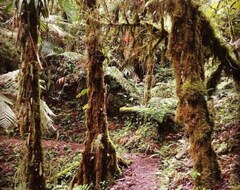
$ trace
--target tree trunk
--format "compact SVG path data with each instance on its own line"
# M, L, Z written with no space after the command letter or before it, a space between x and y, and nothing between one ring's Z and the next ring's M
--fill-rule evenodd
M85 148L83 153L79 171L75 179L79 185L84 184L94 185L94 189L99 190L103 188L107 183L112 178L120 173L120 171L117 164L117 160L115 148L109 137L107 124L106 107L106 90L104 82L103 62L105 58L104 57L100 50L101 49L98 40L100 34L98 34L99 28L98 24L92 18L87 21L88 26L86 32L87 36L86 43L87 54L88 76L88 107L86 113L86 124L87 128L85 144ZM91 3L91 9L94 4ZM75 182L71 185L73 186Z
M215 152L214 151L211 146L211 137L213 129L213 123L210 118L205 97L206 91L204 85L204 64L202 43L202 39L200 31L200 25L201 21L196 7L192 5L191 0L169 0L167 4L167 8L172 20L172 30L169 39L169 46L168 50L174 67L176 79L176 89L179 100L177 111L176 120L184 124L185 128L185 134L189 139L191 147L189 151L194 163L195 182L194 183L195 189L202 189L204 188L209 189L213 188L219 178L220 180L220 171Z
M18 100L19 108L19 123L21 134L26 137L26 144L24 169L25 179L24 184L27 190L45 190L45 182L43 172L43 160L41 142L41 135L42 137L41 129L40 106L40 97L39 74L40 67L37 58L37 48L38 32L37 28L39 23L38 19L37 10L36 12L34 1L32 0L28 6L25 1L22 6L23 10L21 16L19 34L23 51L23 59L21 65L21 69L19 83L20 83L19 88Z
M143 105L147 105L148 102L151 98L151 91L153 83L153 79L154 65L154 58L153 56L155 55L150 55L147 59L147 71L145 77L145 87L146 85L145 89L143 101Z

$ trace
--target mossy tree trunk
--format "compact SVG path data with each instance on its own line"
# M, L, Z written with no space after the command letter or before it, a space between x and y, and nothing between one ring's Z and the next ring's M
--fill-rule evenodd
M90 17L87 22L86 37L87 62L88 68L88 77L87 75L88 83L88 107L86 111L86 124L87 128L85 144L85 148L83 152L79 171L76 176L77 184L92 184L96 190L102 189L102 186L107 184L108 181L116 175L118 175L120 171L117 164L117 160L115 148L109 137L108 131L106 111L106 90L104 82L103 62L105 58L101 51L99 40L99 28L98 23L94 21L94 7L96 6L95 2L87 5L91 12ZM74 185L74 181L72 185Z
M169 45L168 50L175 70L177 94L179 98L179 102L177 110L176 120L184 124L186 137L188 137L191 146L189 151L193 160L195 173L196 172L194 185L195 189L202 189L204 188L209 189L213 188L220 176L220 171L215 152L212 148L211 143L211 137L213 129L213 123L210 118L205 98L204 75L204 64L202 40L200 26L201 21L196 7L192 4L191 0L169 0L167 3L167 7L171 17L172 23L172 30L169 39Z
M35 6L34 0L31 0L29 4L25 1L23 2L22 7L20 21L19 38L23 53L20 71L19 82L20 83L19 88L18 100L19 112L19 123L20 129L22 136L26 138L26 143L24 169L24 180L23 185L25 185L27 190L45 190L45 183L43 171L43 161L41 141L41 135L42 137L41 129L40 106L40 97L39 74L40 67L37 58L37 50L38 32L39 18L36 11Z

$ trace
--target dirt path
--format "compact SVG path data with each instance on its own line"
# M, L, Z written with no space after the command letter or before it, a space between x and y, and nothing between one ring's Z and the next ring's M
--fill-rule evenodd
M123 157L132 161L132 162L129 166L123 173L123 177L117 180L116 184L109 190L156 190L158 185L157 179L155 173L158 169L160 164L159 163L159 158L152 158L148 155L140 154L128 154ZM0 149L5 151L1 151L0 154L1 161L0 162L0 169L5 172L0 172L0 179L5 179L4 181L0 180L0 185L7 186L11 183L12 177L15 173L18 162L14 155L12 153L15 148L21 149L24 143L21 139L15 138L0 138ZM43 148L46 150L56 150L57 152L56 156L59 157L66 153L66 148L70 148L71 152L75 152L83 149L83 145L81 144L61 141L43 140ZM21 150L17 150L17 152L21 152Z
M116 184L112 187L111 186L110 190L156 190L159 184L158 183L155 174L159 167L159 158L150 158L149 155L139 154L134 154L130 155L127 155L126 158L132 160L132 164L124 171L123 176L123 177L117 180Z

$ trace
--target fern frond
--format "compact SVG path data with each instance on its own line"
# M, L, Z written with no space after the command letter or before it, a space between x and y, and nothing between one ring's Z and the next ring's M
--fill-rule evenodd
M69 37L73 38L73 36L69 33L67 32L63 29L57 25L55 24L48 24L49 30L50 31L54 32L55 33L60 37Z
M70 61L76 61L81 60L79 59L83 56L81 54L74 52L66 52L59 54L65 57Z
M16 71L9 72L5 74L0 75L0 83L1 93L3 94L10 95L14 95L12 94L16 95L17 93L18 84L17 82L17 78L19 71L20 70L16 70Z
M46 130L50 128L55 129L53 130L57 130L53 127L55 126L53 125L54 123L52 118L56 116L53 112L48 106L45 101L41 100L40 103L40 109L41 121L43 129L47 129Z
M16 120L17 122L16 116L12 109L11 109L10 105L12 105L12 104L11 100L4 96L5 95L0 94L0 126L6 129L7 129L12 126L16 126Z
M177 99L173 98L163 98L157 97L153 97L149 100L148 105L149 103L149 107L155 107L160 109L161 108L167 108L171 110L175 110L177 103Z
M6 129L12 126L16 126L17 121L15 113L13 111L10 106L14 104L16 100L11 101L7 96L11 96L13 92L17 95L18 83L16 79L19 72L18 69L17 71L9 72L0 76L0 126L6 128ZM52 119L55 115L52 111L48 106L45 101L41 100L40 104L41 124L44 129L52 128L55 129L53 125L53 119ZM42 83L41 79L39 83ZM42 84L40 88L43 88Z
M0 93L0 102L4 102L9 105L13 105L12 101L4 95Z
M67 14L68 18L71 22L78 21L80 20L80 10L78 4L77 5L76 1L72 0L60 0L58 1L60 6L64 11Z
M170 113L175 113L176 108L177 104L177 101L178 100L169 98L163 99L155 97L150 99L148 107L146 106L141 106L125 107L121 107L120 110L122 112L136 112L145 115L147 115L152 118L158 121L158 122L162 122L163 118L164 118L165 114Z
M19 71L20 70L14 70L16 71L9 72L5 74L0 75L0 84L7 83L5 82L12 81L16 81Z
M139 94L140 96L142 90L136 87L134 83L129 80L128 80L124 77L122 72L116 67L114 66L110 66L112 67L107 67L106 70L105 75L111 76L113 78L128 92L129 92L131 96L135 98L139 97Z
M41 46L41 54L48 56L56 54L55 53L54 47L55 48L54 44L53 44L50 42L43 40Z

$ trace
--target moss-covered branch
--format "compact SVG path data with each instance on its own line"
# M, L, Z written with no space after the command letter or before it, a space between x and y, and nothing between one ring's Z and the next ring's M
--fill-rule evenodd
M240 83L240 66L239 62L235 59L233 57L231 54L229 49L226 44L219 39L216 35L213 28L208 20L203 14L199 13L201 16L201 23L202 41L203 45L208 48L215 57L218 58L221 63L218 67L218 69L213 73L208 82L208 89L210 89L214 90L220 78L219 74L220 75L223 70L227 75L232 77L238 86Z

